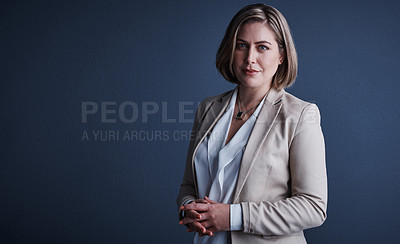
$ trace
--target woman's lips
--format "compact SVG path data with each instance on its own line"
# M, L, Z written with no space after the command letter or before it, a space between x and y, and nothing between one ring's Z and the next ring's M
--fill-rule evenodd
M252 69L243 69L243 71L246 75L250 76L254 76L258 74L259 72L258 70Z

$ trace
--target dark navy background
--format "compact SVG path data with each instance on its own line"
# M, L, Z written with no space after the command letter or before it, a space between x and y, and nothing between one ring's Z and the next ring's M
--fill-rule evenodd
M181 137L173 139L173 132L190 131L191 123L179 122L179 104L184 102L187 110L194 112L197 102L208 96L218 94L234 87L218 74L214 65L216 51L229 21L238 10L249 2L243 1L1 1L0 8L1 103L0 226L0 243L190 243L192 237L178 223L175 201L183 173L188 141ZM399 160L400 82L399 77L400 3L394 0L372 1L274 1L266 2L276 7L286 16L291 27L299 56L299 74L296 83L288 91L303 99L317 103L321 111L323 131L325 136L329 187L328 219L322 227L305 231L309 243L394 243L400 239L399 223ZM116 119L116 123L102 123L100 113L89 116L87 123L82 123L82 104L87 100L99 105L103 102L115 102L116 114L107 115ZM145 140L93 140L81 140L84 131L144 131ZM132 101L139 105L139 117L135 123L124 123L119 118L118 106L125 101ZM141 106L148 101L157 104L161 110L143 120ZM172 123L163 122L161 108L164 101L168 106L167 119L177 119ZM159 130L169 136L156 139L152 134ZM193 119L193 114L187 113L186 118Z

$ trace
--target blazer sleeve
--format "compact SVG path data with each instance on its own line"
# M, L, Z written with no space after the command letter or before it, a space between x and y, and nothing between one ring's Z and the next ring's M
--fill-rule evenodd
M194 142L199 133L198 128L199 130L199 123L201 119L204 109L206 102L204 101L199 104L199 105L196 111L193 125L191 135L186 161L183 180L180 186L179 195L178 193L177 202L178 208L183 205L189 200L193 200L193 201L197 199L195 185L192 170L193 172L192 163L192 159L194 147ZM179 211L179 218L182 219L182 211Z
M315 227L320 225L326 220L327 198L327 181L325 161L325 149L324 140L320 124L320 114L318 108L315 104L309 104L302 111L289 147L289 165L291 177L291 197L274 202L242 202L243 225L245 233L264 235L288 235L309 228Z

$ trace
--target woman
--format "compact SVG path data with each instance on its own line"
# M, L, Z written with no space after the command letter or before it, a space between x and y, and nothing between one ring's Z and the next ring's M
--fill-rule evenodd
M194 136L190 142L184 176L177 201L180 208L180 224L188 226L186 230L196 232L193 243L306 243L302 230L321 225L326 218L327 188L324 141L320 125L320 116L317 106L298 99L284 90L294 82L297 72L297 55L287 22L281 13L274 8L263 4L255 4L244 7L236 14L230 23L217 53L216 66L225 79L238 85L235 89L220 95L205 99L198 107L193 127Z

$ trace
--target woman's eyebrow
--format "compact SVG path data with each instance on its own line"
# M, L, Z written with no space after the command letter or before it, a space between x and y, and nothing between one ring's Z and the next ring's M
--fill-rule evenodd
M272 45L272 43L268 41L259 41L254 44L263 44L268 43L266 44Z
M259 41L254 44L266 44L264 43L271 45L272 45L272 43L268 41L264 41L266 40L262 41ZM238 38L237 37L237 41L244 42L244 43L248 43L248 42L242 39Z

